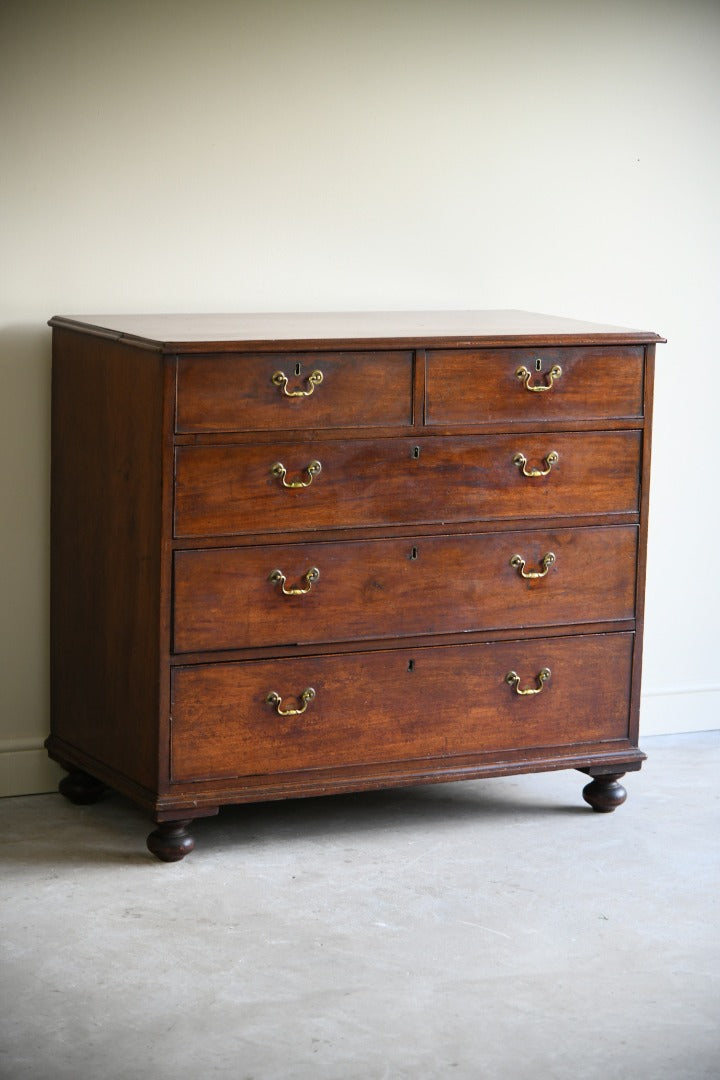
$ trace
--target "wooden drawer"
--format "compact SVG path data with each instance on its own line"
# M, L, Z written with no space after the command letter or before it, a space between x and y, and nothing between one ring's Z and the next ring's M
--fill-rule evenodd
M173 782L267 774L359 764L437 758L627 738L633 634L612 634L393 651L372 652L178 668L173 672L171 764ZM546 667L551 673L539 694L520 696L505 679L512 670L519 674L521 690L538 686L537 675ZM296 709L306 688L315 691L301 715L279 716L276 708ZM266 701L273 691L280 697L279 705Z
M175 536L204 537L319 529L509 519L531 519L636 512L638 507L641 432L635 431L439 438L288 442L176 448ZM526 471L546 469L552 451L559 457L546 476L527 477L516 463L521 453ZM287 471L284 483L311 483L303 488L286 488L272 469L279 462ZM312 475L308 468L318 461L322 470Z
M174 650L184 652L331 641L367 640L404 636L633 619L637 527L623 526L472 535L177 551L174 557ZM510 565L515 554L526 560L525 568ZM286 579L284 584L270 578L279 569ZM544 578L521 578L521 573L545 573ZM283 590L304 589L303 594L285 595ZM545 555L554 555L554 561L541 564Z
M634 418L643 416L643 347L585 347L581 348L521 348L482 350L434 350L427 353L427 381L426 422L431 425L475 424L500 421L554 421L584 419ZM552 378L548 375L558 365L561 376ZM520 378L517 373L523 367L530 377ZM550 386L545 390L526 389L532 387Z
M273 430L403 425L412 423L412 352L381 351L376 352L264 353L181 357L178 362L177 385L176 430L182 433ZM322 380L313 382L310 377L319 372ZM286 396L300 392L309 396Z

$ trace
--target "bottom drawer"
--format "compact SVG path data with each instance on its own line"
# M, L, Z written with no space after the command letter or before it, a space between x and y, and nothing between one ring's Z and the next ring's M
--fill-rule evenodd
M538 748L628 738L633 633L528 640L180 667L173 672L171 765L173 782L274 774L301 770ZM520 682L511 685L506 677L514 670ZM543 668L551 672L544 682L538 677ZM540 688L540 693L517 693Z

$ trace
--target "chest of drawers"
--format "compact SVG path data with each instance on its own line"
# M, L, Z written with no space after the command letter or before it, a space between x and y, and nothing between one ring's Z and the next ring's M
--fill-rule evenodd
M575 767L591 776L583 795L595 811L612 811L626 799L618 778L644 760L637 743L654 348L659 335L519 312L440 312L300 315L54 317L53 326L51 733L47 749L69 772L60 789L71 801L93 802L109 785L149 810L156 824L147 845L161 860L177 861L194 847L187 825L227 804Z

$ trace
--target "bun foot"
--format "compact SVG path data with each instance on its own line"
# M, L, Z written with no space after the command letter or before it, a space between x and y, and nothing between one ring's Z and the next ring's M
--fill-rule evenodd
M194 849L194 840L187 830L190 820L175 821L159 823L156 829L147 836L147 844L148 850L159 859L165 862L173 862L181 860Z
M98 801L106 791L105 785L84 771L77 769L72 769L68 775L59 782L58 789L61 794L71 802L78 805L89 805Z
M583 797L595 812L604 813L610 813L625 802L627 795L626 789L618 782L625 773L601 775L593 779L583 790Z

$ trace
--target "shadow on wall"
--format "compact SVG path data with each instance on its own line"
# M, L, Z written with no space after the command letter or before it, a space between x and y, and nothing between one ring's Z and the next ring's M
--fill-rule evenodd
M20 608L32 603L33 583L41 583L46 594L48 579L47 556L49 547L50 405L51 383L51 336L49 327L33 323L0 327L0 437L4 443L0 457L0 488L3 492L4 516L2 564L8 574L11 594L23 600L21 605L5 604L0 628L6 632L5 619L17 619L21 614ZM42 566L36 562L38 553L42 553Z
M6 451L0 460L3 480L8 484L8 494L24 489L23 480L36 481L38 488L48 480L49 472L50 397L51 373L51 334L48 326L36 323L26 323L0 327L0 415L2 436L6 443ZM32 469L37 462L43 462L43 472L33 474Z
M0 531L0 563L3 573L2 591L3 601L0 617L0 648L3 658L3 672L0 681L0 775L18 779L18 773L37 772L37 779L24 774L22 790L48 790L46 755L41 748L49 727L49 697L48 674L50 413L51 361L51 334L46 324L25 323L0 327L0 489L2 493L3 527Z

